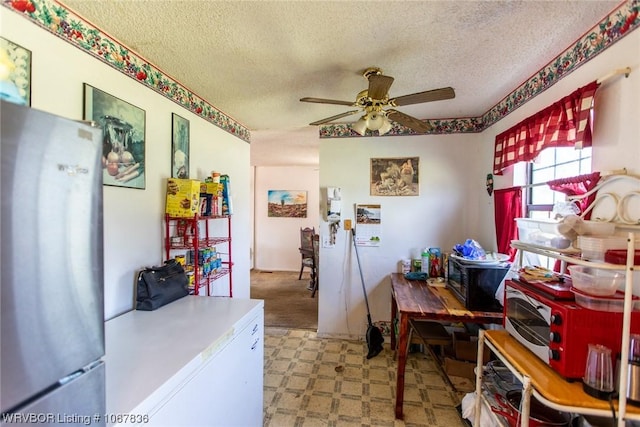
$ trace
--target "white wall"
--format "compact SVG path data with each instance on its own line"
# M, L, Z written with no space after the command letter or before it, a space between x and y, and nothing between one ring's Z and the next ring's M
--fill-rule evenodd
M312 227L318 230L320 213L319 192L319 174L317 166L281 167L277 166L255 167L254 222L255 231L254 254L254 268L261 270L292 271L299 271L301 258L298 249L300 245L300 228ZM268 217L267 207L268 203L267 198L269 190L300 190L307 191L307 218L290 218Z
M602 84L597 90L595 100L595 111L593 152L593 161L592 170L597 171L607 171L626 167L638 173L640 166L640 145L638 129L638 119L640 115L640 100L638 96L640 92L640 31L634 31L561 80L548 90L539 95L483 133L482 153L493 152L495 136L527 117L581 87L608 74L614 70L631 66L632 71L627 79L623 76L615 77ZM502 177L495 177L494 182L496 188L510 187L515 175L508 169Z
M83 119L83 83L87 83L110 94L141 108L146 112L146 190L104 186L105 315L107 319L132 309L135 272L141 267L160 264L162 260L162 222L164 210L164 182L170 176L171 152L171 113L175 112L190 121L191 143L191 178L203 179L212 169L230 174L234 208L233 250L234 254L234 297L245 298L249 297L249 251L250 229L249 193L250 183L249 157L250 145L200 118L172 102L39 27L23 17L4 8L0 8L0 35L32 51L32 107L73 119Z
M484 190L484 177L481 184L474 182L475 156L470 155L469 147L475 146L478 135L468 134L453 135L335 139L320 140L320 187L335 186L341 187L343 204L342 218L355 221L355 204L381 204L381 243L379 247L358 247L373 320L389 320L390 304L388 274L397 270L398 262L424 247L440 246L444 251L467 237L468 224L472 221L478 209L473 189L481 189L482 193L477 198L489 197ZM319 333L337 336L362 337L366 329L366 309L354 250L349 232L342 230L338 233L336 247L320 249ZM420 195L409 197L391 197L369 196L370 158L409 157L419 156L419 179ZM328 233L327 222L321 221L321 236ZM489 248L493 242L481 242Z
M343 218L354 218L353 203L380 203L382 207L382 244L375 248L359 248L373 321L390 321L390 292L389 273L397 270L397 260L411 255L412 249L427 246L439 246L445 251L468 237L477 239L485 248L495 249L494 205L485 188L486 174L492 171L494 143L496 135L580 87L607 74L615 69L629 66L633 69L629 78L618 77L602 85L597 92L593 155L593 170L604 171L626 167L631 173L640 174L640 143L638 135L638 119L640 115L640 30L630 34L490 128L479 134L391 138L322 139L320 145L320 187L341 186L344 202ZM318 334L326 336L342 336L362 339L366 330L366 309L352 245L348 233L340 231L335 249L320 248L319 319ZM371 197L368 192L369 161L373 157L420 156L420 197ZM496 189L514 186L514 174L510 171L494 180ZM327 224L321 220L321 233L326 233Z
M629 67L633 70L628 77L621 75L612 78L601 84L596 93L592 156L592 171L606 172L625 168L631 173L640 174L640 139L637 122L640 117L640 100L637 95L640 91L640 31L634 31L560 81L550 89L535 98L484 132L481 151L483 155L493 153L495 136L529 116L575 90L616 70ZM504 188L524 183L524 168L517 164L513 170L507 169L503 176L494 176L495 188ZM626 188L621 194L631 189L628 182L622 182L607 189ZM599 211L609 212L613 206L602 205L594 209L594 214ZM493 218L493 205L489 211L483 213ZM608 212L604 217L610 217Z

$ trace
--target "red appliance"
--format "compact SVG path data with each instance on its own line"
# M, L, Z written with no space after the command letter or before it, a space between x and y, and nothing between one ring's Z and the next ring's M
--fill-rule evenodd
M572 300L554 299L551 294L542 292L538 289L516 280L508 280L505 287L504 327L512 336L545 362L560 375L567 379L580 379L584 375L589 343L603 344L612 349L615 364L615 355L619 354L621 348L623 313L591 310L578 305ZM640 312L634 311L631 315L631 333L640 333Z
M535 289L537 291L547 295L552 299L556 300L558 299L571 300L575 300L574 294L571 290L572 286L572 281L570 276L563 277L562 281L555 281L547 282L539 280L529 280L519 279L520 283Z
M605 252L605 259L604 257L605 262L610 263L616 264L625 265L627 261L627 250L616 249L612 249ZM634 262L633 260L634 265L640 265L640 250L635 250L634 253Z

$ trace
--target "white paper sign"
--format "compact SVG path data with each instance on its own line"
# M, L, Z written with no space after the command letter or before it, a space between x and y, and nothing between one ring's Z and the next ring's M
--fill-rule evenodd
M379 246L381 238L381 208L379 204L375 205L356 205L356 234L355 241L357 246Z

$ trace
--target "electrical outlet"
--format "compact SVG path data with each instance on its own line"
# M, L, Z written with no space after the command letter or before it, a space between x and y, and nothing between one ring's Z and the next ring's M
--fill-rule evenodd
M345 219L344 222L344 230L347 231L351 230L352 226L352 221L349 219Z

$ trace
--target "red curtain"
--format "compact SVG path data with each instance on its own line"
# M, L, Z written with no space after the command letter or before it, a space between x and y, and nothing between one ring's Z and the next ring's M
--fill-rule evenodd
M504 169L521 161L533 161L543 148L573 146L577 148L590 147L592 142L590 111L598 85L595 81L579 89L495 137L495 144L493 173L500 176Z
M494 195L495 223L498 253L509 254L511 262L515 259L516 249L511 247L511 240L518 240L517 227L515 219L523 216L522 209L522 190L519 186L510 188L495 190Z
M547 182L547 183L551 190L558 191L568 196L579 196L585 194L594 188L597 184L600 178L600 172L594 172L589 174L555 180ZM585 211L588 206L592 204L596 197L597 192L595 192L585 198L578 200L577 203L581 213ZM584 218L586 220L590 219L591 211L589 211Z

